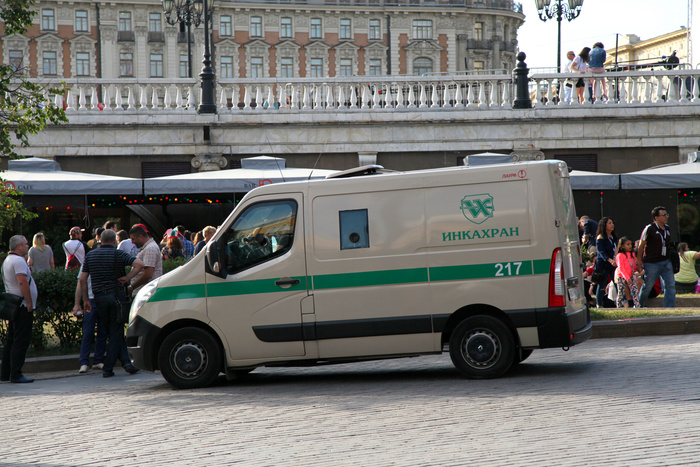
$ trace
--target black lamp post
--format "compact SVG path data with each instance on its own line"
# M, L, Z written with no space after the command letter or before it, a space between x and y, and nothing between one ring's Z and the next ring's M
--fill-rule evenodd
M561 24L563 17L570 21L578 17L581 11L583 0L535 0L539 17L543 21L550 19L556 18L558 25L557 58L557 73L561 72Z
M216 113L216 106L214 102L214 82L215 76L211 64L209 25L213 8L213 0L209 0L209 6L207 0L161 0L167 23L171 25L181 23L186 26L188 53L188 76L192 78L192 61L190 31L191 26L197 27L204 22L204 57L202 62L204 66L200 74L202 90L202 101L198 109L199 113Z

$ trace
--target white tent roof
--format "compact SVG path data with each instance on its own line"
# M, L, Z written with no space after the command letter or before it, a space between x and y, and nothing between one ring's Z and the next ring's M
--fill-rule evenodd
M575 170L573 170L570 174L571 185L573 190L616 190L620 189L620 176L617 174L613 174Z
M621 189L669 189L700 188L700 163L685 163L687 164L673 165L642 170L621 175Z
M284 168L282 164L279 168L253 169L247 168L222 170L169 176L153 178L144 180L144 195L150 195L180 193L202 194L207 193L237 193L247 192L259 186L269 184L312 179L322 179L336 171L327 170L300 168ZM273 161L272 165L277 165Z
M22 171L60 171L61 169L60 164L53 160L46 159L35 157L31 157L29 158L13 160L8 161L8 169Z
M0 173L0 177L4 180L5 185L18 190L27 195L124 195L142 194L142 180L124 177L60 171L30 171L8 170Z

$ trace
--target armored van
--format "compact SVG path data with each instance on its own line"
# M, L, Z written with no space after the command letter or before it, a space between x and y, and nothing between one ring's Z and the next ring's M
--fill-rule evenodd
M267 185L250 191L217 231L205 250L183 266L146 285L134 299L126 341L134 365L145 370L160 370L167 381L179 388L201 387L212 383L222 371L231 379L262 366L286 366L349 362L449 352L455 367L468 378L492 378L501 376L537 349L573 346L588 339L593 331L582 288L581 261L574 205L567 166L557 160L476 167L462 167L360 176L340 176L325 180Z

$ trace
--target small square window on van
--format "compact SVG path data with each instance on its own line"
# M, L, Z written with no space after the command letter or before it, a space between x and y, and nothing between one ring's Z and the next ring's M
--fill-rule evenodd
M340 250L362 248L369 248L368 209L360 209L362 210L339 211L340 233Z

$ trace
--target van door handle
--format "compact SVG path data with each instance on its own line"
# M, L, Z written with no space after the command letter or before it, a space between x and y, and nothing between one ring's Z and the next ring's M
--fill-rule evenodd
M290 279L284 278L286 279L280 279L275 282L275 285L280 286L289 286L296 285L300 283L300 279L294 279L288 278Z

